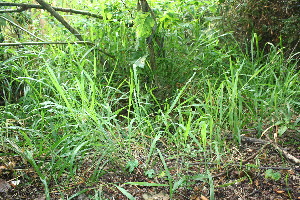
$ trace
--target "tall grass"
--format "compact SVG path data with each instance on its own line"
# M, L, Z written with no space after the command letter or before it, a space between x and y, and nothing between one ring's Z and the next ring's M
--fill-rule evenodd
M125 23L106 21L82 28L87 31L85 37L92 40L98 40L102 47L115 54L116 60L105 59L109 66L105 64L96 49L90 47L75 45L41 47L25 47L14 56L2 63L1 68L11 72L0 76L1 81L11 87L4 88L6 105L1 109L0 130L3 155L15 154L20 156L32 166L44 185L48 200L52 189L59 190L64 198L64 191L70 183L78 181L78 176L85 175L87 182L97 182L105 172L107 166L111 168L116 163L126 171L126 163L136 159L145 170L154 169L157 162L161 163L161 171L165 172L168 181L171 197L178 188L187 184L189 180L199 180L207 182L211 189L211 198L214 198L213 189L213 181L208 168L205 173L194 176L186 176L182 179L177 175L171 174L167 160L172 157L188 160L192 158L207 162L221 163L228 150L224 138L234 138L237 143L241 142L242 129L260 127L265 124L278 122L288 124L294 112L299 112L299 74L296 70L296 63L284 58L283 48L272 46L269 54L263 54L256 44L257 38L253 37L251 52L244 54L237 47L219 43L221 38L227 38L228 34L220 36L213 28L213 23L209 21L204 25L198 23L196 18L186 26L187 22L179 23L179 18L184 16L178 15L178 20L169 31L165 32L165 43L166 57L161 59L160 68L154 75L146 62L145 68L136 68L131 64L146 53L146 49L135 49L134 30L127 27ZM158 85L147 81L147 77L157 75L160 81ZM14 92L22 90L22 97L16 101L11 101ZM101 195L101 189L95 188L95 197ZM59 41L67 38L57 34Z

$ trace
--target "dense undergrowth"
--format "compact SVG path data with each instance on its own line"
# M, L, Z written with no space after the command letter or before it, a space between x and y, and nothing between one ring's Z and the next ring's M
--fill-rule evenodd
M5 59L2 63L0 80L4 105L1 108L1 163L13 162L9 156L21 156L24 164L28 163L44 185L46 196L49 198L52 190L60 191L61 198L67 198L65 190L71 183L78 182L78 177L83 175L86 182L91 184L95 183L106 173L120 168L126 173L133 173L137 167L144 169L148 177L162 177L168 181L170 195L174 195L177 189L196 177L190 176L172 175L166 162L170 157L187 161L191 159L218 164L225 162L233 144L238 146L241 142L241 135L245 129L258 130L258 138L266 126L276 124L281 131L279 137L285 137L286 130L299 128L300 93L299 74L299 65L292 55L286 57L284 47L267 44L269 52L267 54L258 46L258 39L254 33L248 53L242 50L230 34L220 34L215 25L218 18L216 5L212 2L198 3L189 0L189 4L160 2L151 4L161 22L160 34L164 36L165 57L158 59L158 68L155 72L150 69L147 59L145 63L138 59L147 55L147 47L143 39L136 38L135 28L128 26L136 13L132 9L135 3L123 3L119 1L98 5L102 15L112 14L112 20L98 20L71 15L65 17L84 35L86 40L97 42L100 48L114 55L115 59L107 57L93 47L73 44L66 45L24 46L20 48L5 47L3 50ZM54 24L54 20L50 18L43 31L45 40L60 41L71 41L72 36L65 32L64 28ZM209 183L211 188L211 198L213 198L213 188L209 166L201 174L203 181ZM31 37L24 34L20 40L11 37L7 40L19 42L30 41ZM100 199L101 187L93 187L88 190L95 191L95 197ZM32 180L26 174L19 170L14 176ZM70 4L75 8L95 11L93 6L84 8ZM36 23L33 18L33 24L28 24L28 28L37 33L41 31L31 29ZM128 193L117 186L129 198ZM161 163L161 168L157 169L157 163ZM104 183L113 187L113 183ZM17 167L23 163L16 163Z

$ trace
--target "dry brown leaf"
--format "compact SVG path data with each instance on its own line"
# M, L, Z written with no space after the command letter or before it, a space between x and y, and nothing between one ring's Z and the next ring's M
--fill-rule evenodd
M4 193L8 192L8 191L11 187L11 185L6 181L2 179L0 179L0 193Z
M255 180L254 183L257 188L259 185L259 181L257 180Z
M286 192L282 190L275 190L276 193L281 194Z
M202 195L201 195L200 199L203 200L209 200L209 199Z
M13 162L8 162L6 165L8 169L14 169L14 168L16 165L16 163L12 161Z

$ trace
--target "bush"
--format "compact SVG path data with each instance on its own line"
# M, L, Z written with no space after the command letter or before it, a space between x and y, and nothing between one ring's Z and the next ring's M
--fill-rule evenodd
M254 32L257 34L259 39L259 45L262 49L268 41L276 45L282 43L283 46L287 47L286 53L294 53L300 51L300 39L299 35L300 25L300 6L298 0L234 0L220 0L221 4L221 13L223 17L221 24L221 28L227 32L232 30L235 37L241 44L248 44Z

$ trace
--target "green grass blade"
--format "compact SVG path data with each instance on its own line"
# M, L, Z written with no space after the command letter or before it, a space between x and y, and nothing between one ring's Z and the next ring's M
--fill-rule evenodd
M115 185L115 188L116 186L118 190L119 189L122 193L123 194L130 200L135 200L135 199L128 191L123 188L119 186Z

